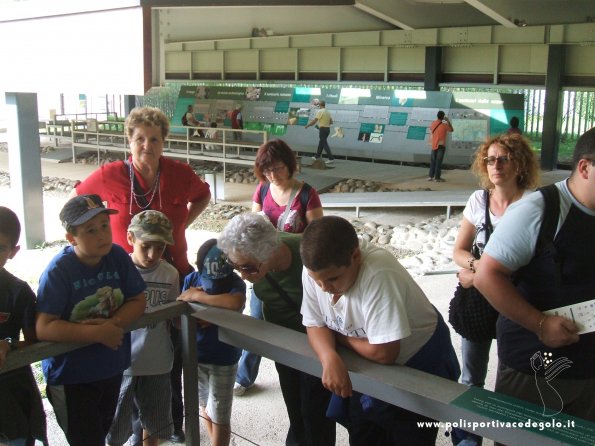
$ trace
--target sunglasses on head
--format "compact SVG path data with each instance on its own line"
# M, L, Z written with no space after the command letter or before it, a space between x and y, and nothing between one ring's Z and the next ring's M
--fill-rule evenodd
M261 263L257 265L246 264L242 265L238 265L233 262L228 258L226 260L227 264L231 266L234 269L248 275L254 275L259 273L262 263Z

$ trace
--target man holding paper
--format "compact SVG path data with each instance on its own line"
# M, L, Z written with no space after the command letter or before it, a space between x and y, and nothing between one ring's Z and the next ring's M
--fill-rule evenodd
M548 407L562 404L562 411L595 422L595 369L594 365L595 331L587 332L580 322L552 314L549 310L582 303L595 299L595 275L592 270L595 263L595 128L591 128L577 142L573 157L573 170L569 178L556 184L560 202L560 212L554 241L547 250L536 250L537 236L544 217L544 198L540 192L536 192L511 205L489 240L473 283L500 313L497 328L499 364L495 391ZM547 395L540 394L541 384L549 384L558 396L548 401ZM544 361L538 371L532 358L543 353L551 360ZM548 370L549 364L553 368L558 358L566 358L564 367L557 370Z

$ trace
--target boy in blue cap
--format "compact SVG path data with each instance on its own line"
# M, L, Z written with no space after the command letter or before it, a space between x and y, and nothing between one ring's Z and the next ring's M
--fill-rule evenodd
M197 348L199 391L199 405L212 445L217 446L229 445L231 432L230 423L233 393L238 361L241 355L241 350L218 340L218 326L200 323L197 333ZM244 281L236 274L228 263L225 255L216 245L216 239L210 239L201 246L197 254L197 272L190 273L184 281L183 292L178 299L189 302L195 302L242 312L245 301L246 286Z
M69 244L54 257L41 275L38 291L36 326L38 339L46 341L89 344L73 351L43 360L42 365L47 385L47 396L53 406L58 421L70 445L79 446L103 446L115 412L123 372L130 364L130 335L123 330L143 314L145 306L145 283L127 253L120 246L113 244L109 215L119 211L105 208L99 195L90 194L73 197L63 207L60 216Z

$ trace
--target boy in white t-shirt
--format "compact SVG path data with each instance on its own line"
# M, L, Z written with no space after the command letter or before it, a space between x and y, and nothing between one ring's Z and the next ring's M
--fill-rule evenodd
M169 332L170 321L162 321L131 331L131 363L129 368L124 370L117 409L106 442L111 446L123 446L132 434L132 420L133 403L138 407L141 424L143 428L143 445L148 446L157 446L160 439L169 439L173 433L173 423L171 415L171 396L170 373L173 363L173 348ZM131 258L145 282L146 312L154 311L164 304L175 301L179 294L179 275L175 267L161 258L168 245L174 245L172 223L163 213L153 210L146 210L134 216L128 228L127 239L133 250Z
M310 223L304 232L300 250L304 269L302 276L304 294L301 310L309 341L323 366L322 382L324 386L335 394L327 415L331 416L332 408L342 407L341 414L333 414L348 428L351 446L370 444L380 445L399 444L434 445L438 429L418 428L418 421L432 421L425 417L353 391L347 368L336 350L336 344L345 346L367 359L382 364L401 364L456 381L461 373L445 322L412 278L391 253L357 238L354 228L348 221L336 216L327 216ZM343 402L337 402L338 397L351 398Z

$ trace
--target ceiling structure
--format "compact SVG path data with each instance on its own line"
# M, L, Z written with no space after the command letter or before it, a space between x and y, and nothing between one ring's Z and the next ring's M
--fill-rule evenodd
M591 0L356 0L353 5L359 9L384 20L399 28L408 30L428 28L443 28L469 26L502 25L506 27L549 25L592 22L595 16L595 3Z
M183 7L249 7L302 6L306 7L319 6L344 6L349 5L398 29L411 30L429 28L440 28L495 25L510 27L534 26L567 24L593 22L595 18L595 2L591 0L318 0L287 0L283 1L267 0L254 1L250 0L189 0L185 1L175 0L141 0L141 3L147 6L172 8Z
M0 71L0 84L8 91L38 91L40 87L39 65L53 68L43 72L43 88L78 91L93 86L98 91L127 94L143 94L159 77L161 68L159 56L160 43L226 39L239 39L252 37L254 29L274 32L274 36L394 30L414 31L477 28L475 34L487 32L478 28L494 26L503 30L526 26L530 42L550 43L549 25L572 25L581 29L575 33L584 45L595 45L595 0L105 0L101 3L94 0L0 0L0 42L10 42L0 46L0 60L20 60L14 69ZM556 31L557 43L562 42L569 30L560 26ZM41 51L38 42L48 42L47 50ZM117 51L125 41L126 51ZM127 69L114 72L114 66Z

